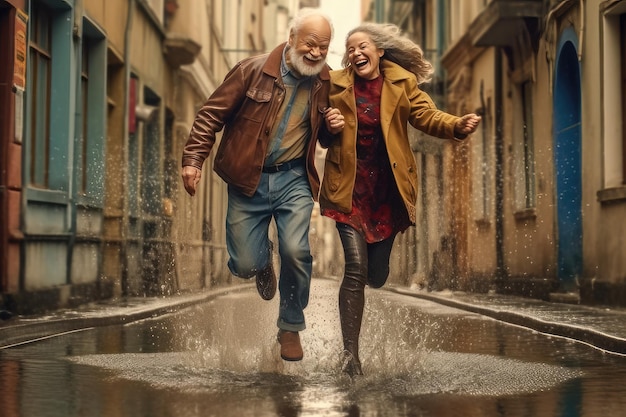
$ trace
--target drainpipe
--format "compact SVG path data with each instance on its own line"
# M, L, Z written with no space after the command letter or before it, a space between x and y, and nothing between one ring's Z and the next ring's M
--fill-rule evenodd
M503 92L502 55L502 47L496 47L495 58L495 77L494 81L495 89L494 99L495 105L495 186L495 224L496 256L496 280L501 282L505 277L504 246L503 241L504 234L503 229L504 215L503 211L504 203L504 173L503 164L504 154L503 131L503 115L502 110L503 102L502 98Z
M440 68L440 58L443 53L445 37L445 32L447 28L445 24L446 23L445 16L445 5L444 0L438 0L436 5L437 9L436 11L437 17L436 16L437 24L437 37L436 41L437 57L436 70L439 77L443 71Z
M74 169L76 166L76 158L72 158L72 168L74 173L71 177L70 205L69 209L70 215L70 230L68 246L67 263L68 268L66 280L66 284L72 284L72 266L73 262L78 230L77 231L78 178ZM83 50L82 46L83 38L83 24L82 20L84 13L83 0L76 0L73 9L73 38L78 44L74 43L75 51L75 62L76 68L82 68L82 58ZM83 120L82 113L84 110L80 104L82 101L82 95L86 92L82 91L81 77L76 77L75 83L74 124L74 147L73 151L74 155L78 148L79 138L83 133L82 124Z
M482 160L487 162L489 150L487 146L489 134L490 120L490 106L488 107L484 94L484 80L481 80L479 93L481 105L479 114L482 118L482 122L483 126L482 131ZM487 218L488 208L487 195L488 195L487 172L483 167L482 172L482 216Z
M580 8L580 20L579 41L578 58L579 62L582 61L583 47L585 28L585 7L584 0L580 0L579 6Z
M122 219L120 251L121 253L121 287L123 296L128 294L128 260L129 216L129 197L128 193L129 177L128 169L129 165L129 114L130 100L129 96L131 69L130 54L132 27L134 12L136 5L136 0L129 0L128 5L127 18L125 30L124 47L124 85L123 118L123 168L122 172L123 178L123 187L125 191L122 196L123 200L122 209Z

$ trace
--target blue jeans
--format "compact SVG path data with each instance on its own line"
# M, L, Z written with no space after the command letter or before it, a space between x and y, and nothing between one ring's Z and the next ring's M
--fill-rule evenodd
M311 215L314 204L305 166L301 166L284 172L262 173L259 185L254 195L249 197L229 186L228 191L228 208L226 220L226 240L229 257L228 266L233 275L242 278L252 278L272 261L272 243L268 236L270 221L274 218L277 228L280 269L278 288L280 298L279 315L277 324L280 329L291 331L299 331L305 328L304 310L308 304L312 269L312 258L309 241L309 230Z

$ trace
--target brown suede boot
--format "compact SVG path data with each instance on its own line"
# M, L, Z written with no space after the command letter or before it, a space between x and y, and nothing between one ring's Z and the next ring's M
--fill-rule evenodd
M281 356L283 360L290 361L298 361L302 360L303 356L303 352L298 332L294 332L282 330L279 330L277 338L281 346Z
M262 299L267 300L271 300L275 296L277 289L277 281L273 266L271 262L265 268L258 272L256 279L256 284L257 290Z

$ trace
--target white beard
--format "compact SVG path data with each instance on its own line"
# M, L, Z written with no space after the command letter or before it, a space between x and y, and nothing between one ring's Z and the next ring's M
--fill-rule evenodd
M307 55L298 53L291 47L287 52L289 59L290 63L293 67L300 75L305 76L311 76L319 74L323 68L325 64L325 59L320 59L317 65L311 66L304 62L304 57Z

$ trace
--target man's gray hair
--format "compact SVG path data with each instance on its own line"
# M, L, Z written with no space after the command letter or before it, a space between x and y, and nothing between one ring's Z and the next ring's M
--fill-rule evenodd
M325 19L328 23L330 27L331 33L331 40L334 36L334 27L331 19L329 15L319 8L306 7L301 9L297 13L292 19L289 27L288 36L297 33L306 19L311 16L319 16Z

